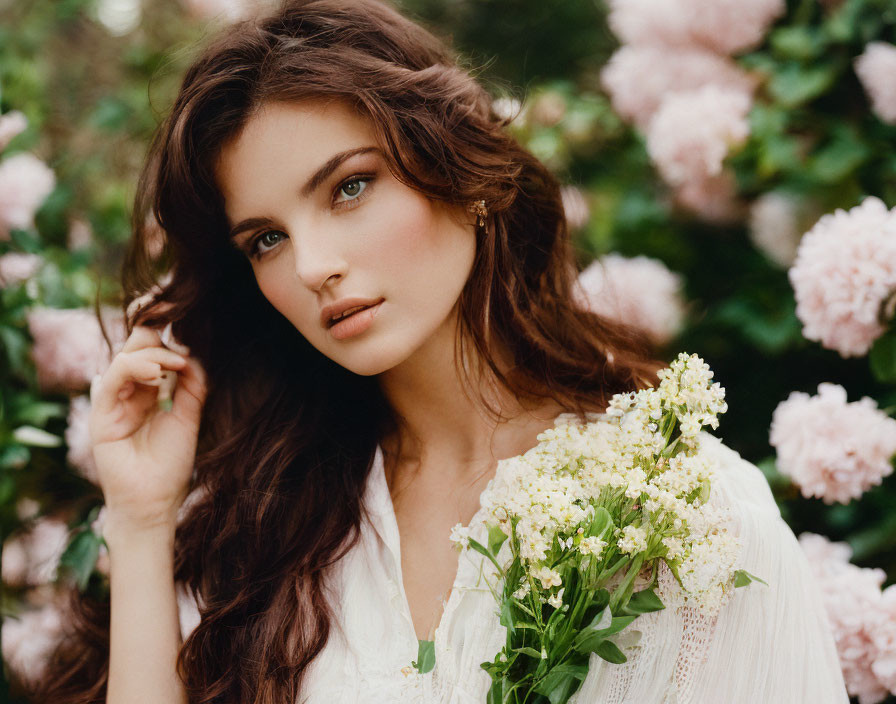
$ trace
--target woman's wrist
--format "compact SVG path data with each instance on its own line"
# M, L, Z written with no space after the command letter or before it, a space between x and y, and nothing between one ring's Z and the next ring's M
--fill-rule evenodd
M103 537L109 549L111 559L119 548L134 548L157 545L162 545L173 548L174 538L177 523L176 514L169 516L142 517L138 518L108 510L103 529Z

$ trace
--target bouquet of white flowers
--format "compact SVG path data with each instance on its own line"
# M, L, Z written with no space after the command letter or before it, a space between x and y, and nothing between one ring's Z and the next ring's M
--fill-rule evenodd
M670 567L686 599L709 608L718 608L732 587L742 586L757 578L734 568L740 546L725 528L726 514L708 505L714 462L700 450L699 432L703 426L718 427L717 415L726 411L724 392L700 357L683 354L661 373L659 387L614 396L602 420L582 425L560 425L538 435L539 444L519 457L507 460L499 479L486 491L488 546L471 539L468 530L457 526L451 536L459 549L476 549L496 567L495 584L488 584L498 603L501 624L507 628L506 644L492 661L481 664L493 680L487 704L566 703L586 678L591 652L614 664L627 661L623 651L638 634L626 628L641 614L665 608L654 590L660 560ZM635 591L638 576L648 587Z

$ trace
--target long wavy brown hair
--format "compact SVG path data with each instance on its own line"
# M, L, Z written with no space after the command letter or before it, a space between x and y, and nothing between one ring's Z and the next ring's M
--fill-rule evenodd
M398 423L375 379L354 374L319 353L260 293L247 258L229 245L223 198L212 174L216 157L264 102L328 98L341 99L371 120L395 178L429 197L458 206L485 199L489 210L485 225L476 229L477 256L459 301L458 373L485 373L520 399L550 399L578 415L603 410L611 394L657 383L648 342L634 331L575 305L572 289L577 269L556 178L506 132L506 123L492 110L492 98L438 38L377 0L289 0L268 16L233 25L214 38L188 70L170 113L158 129L139 183L134 212L134 236L123 268L124 306L159 284L154 303L128 318L128 326L173 324L175 334L205 366L209 382L196 459L193 497L176 533L175 578L200 598L202 619L181 648L177 666L194 703L293 704L301 693L304 671L327 642L332 614L321 587L325 572L356 543L363 510L362 493L379 442ZM108 668L109 604L73 592L72 628L34 694L35 701L60 704L104 701ZM154 254L150 212L163 228L162 255ZM511 354L510 366L495 363L494 341Z

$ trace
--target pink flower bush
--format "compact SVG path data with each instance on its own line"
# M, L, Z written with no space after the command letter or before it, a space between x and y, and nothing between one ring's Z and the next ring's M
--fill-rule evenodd
M81 391L88 388L93 376L104 371L111 361L111 357L101 333L99 324L93 311L88 309L55 309L38 307L30 310L27 315L28 326L34 341L31 353L36 366L39 385L44 390ZM113 352L117 351L126 339L122 313L113 309L106 309L103 314L106 327L113 344Z
M61 611L57 605L50 603L38 609L27 610L18 615L4 618L2 625L2 654L11 669L22 679L29 682L38 680L42 677L50 655L64 634L64 626Z
M182 0L183 4L189 13L198 19L205 20L223 20L229 22L235 22L246 18L254 12L261 9L266 5L272 4L271 0Z
M638 45L624 45L614 53L601 72L601 82L611 97L614 109L624 118L630 120L642 130L646 130L652 117L666 96L679 92L696 90L708 85L716 85L752 94L756 84L755 79L741 69L729 58L698 47L669 47Z
M762 195L753 202L749 214L749 236L754 245L772 261L783 267L789 267L795 258L801 235L798 203L794 197L781 192L771 191Z
M680 275L672 272L660 261L643 256L638 256L630 259L616 254L609 254L587 266L579 275L574 293L579 305L601 315L641 329L657 344L663 344L674 336L681 327L685 314L685 306L682 296L682 281Z
M868 626L868 634L877 652L876 656L872 665L872 671L879 682L891 693L896 694L896 584L883 590L877 613L878 617L872 619Z
M21 111L13 110L0 116L0 151L6 148L11 140L26 129L28 124L26 116Z
M39 270L44 260L40 255L27 253L11 252L0 256L0 287L9 287L27 281Z
M80 218L76 218L71 221L67 235L67 242L68 248L72 251L89 247L93 241L93 236L91 228L88 222Z
M784 0L610 0L609 24L614 31L623 41L634 44L656 44L676 46L698 45L723 53L734 53L753 48L760 43L772 23L785 12L786 6Z
M884 570L863 568L850 564L851 550L845 543L832 543L819 534L803 533L799 540L819 586L833 632L848 692L859 699L860 704L876 704L887 698L888 688L876 675L875 668L885 673L888 669L887 664L892 655L880 649L877 644L885 642L877 637L879 630L893 624L888 615L889 599L884 603L880 588L886 577Z
M584 195L581 190L573 186L564 186L561 190L561 195L565 216L570 229L578 229L587 224L590 216L590 211L588 203Z
M797 303L796 314L803 324L804 336L840 353L844 357L864 355L885 329L878 318L882 304L896 289L896 208L889 210L881 200L875 197L867 197L862 204L847 211L839 209L832 214L825 215L801 238L795 262L789 272Z
M54 188L56 183L53 171L41 160L29 153L20 153L0 161L0 240L9 239L10 229L27 229L33 227L34 214Z
M738 198L734 174L725 168L721 173L714 176L687 182L675 189L673 196L676 203L686 209L696 214L702 220L714 223L729 223L738 220L742 216L743 205Z
M97 484L96 469L88 428L88 420L91 406L89 396L81 395L72 399L67 421L68 424L64 434L65 441L68 448L67 460L84 478L93 483Z
M650 122L647 133L647 150L665 181L674 187L721 175L724 160L731 150L743 144L749 136L750 130L747 118L751 105L750 94L742 90L709 85L695 91L681 92L670 95L665 99Z
M819 497L826 503L846 503L858 497L893 471L891 459L896 452L896 421L879 410L875 401L867 396L856 402L848 403L845 389L837 384L821 383L818 387L818 396L811 396L802 392L794 392L774 410L770 431L770 444L777 449L778 469L800 487L803 497Z
M65 523L60 520L52 518L38 519L29 531L12 536L4 543L2 551L2 566L0 570L4 582L13 586L39 586L52 582L55 576L59 561L68 541L68 529Z
M881 120L890 124L896 124L896 82L894 78L896 74L896 46L885 42L877 41L868 44L863 52L854 62L855 71L871 100L873 110Z

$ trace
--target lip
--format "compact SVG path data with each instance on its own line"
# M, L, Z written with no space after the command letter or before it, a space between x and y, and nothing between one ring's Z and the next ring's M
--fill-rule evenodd
M329 328L329 332L332 337L337 340L342 340L359 335L367 330L372 324L382 305L383 301L381 301L372 306L351 314L341 320Z
M341 299L324 307L321 311L320 320L323 327L329 329L334 326L331 322L331 318L351 308L362 306L372 306L383 301L383 298L373 299L367 299L356 297L350 297Z

